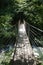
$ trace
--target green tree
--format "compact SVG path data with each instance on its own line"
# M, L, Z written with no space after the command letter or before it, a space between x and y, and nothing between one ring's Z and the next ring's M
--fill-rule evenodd
M10 29L12 25L11 24L12 19L13 21L13 16L15 19L15 17L19 12L23 11L23 14L24 12L26 22L27 22L33 25L39 27L37 28L43 29L43 0L0 0L0 30L1 32L0 33L3 33L3 28L5 32L6 28L8 31L9 27ZM4 34L5 36L7 35L5 34ZM18 16L19 16L19 15L18 14ZM7 31L7 33L8 33L8 32Z

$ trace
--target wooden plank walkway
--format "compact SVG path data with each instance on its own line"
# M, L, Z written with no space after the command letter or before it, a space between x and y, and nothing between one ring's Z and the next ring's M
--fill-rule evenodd
M36 65L35 57L34 56L32 48L30 44L29 38L28 37L26 33L25 23L21 23L21 25L19 22L18 29L18 34L17 41L15 45L15 51L13 59L14 61L15 62L19 60L21 61L21 63L19 62L14 64L17 65Z

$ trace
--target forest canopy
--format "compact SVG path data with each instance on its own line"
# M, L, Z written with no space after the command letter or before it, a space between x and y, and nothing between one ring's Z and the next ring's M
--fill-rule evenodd
M23 12L24 13L26 22L27 22L43 30L43 0L0 0L0 35L2 35L9 36L9 32L12 36L12 33L9 31L7 30L13 26L12 24L11 26L11 21L13 21L13 17L14 17L14 20L16 16L19 12ZM15 22L17 21L14 21L14 23ZM16 18L16 20L17 20L17 19ZM13 32L13 31L12 30L12 32Z

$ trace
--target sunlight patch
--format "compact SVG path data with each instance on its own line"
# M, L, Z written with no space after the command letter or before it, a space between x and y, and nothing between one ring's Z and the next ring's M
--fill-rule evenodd
M18 3L22 3L26 0L17 0Z

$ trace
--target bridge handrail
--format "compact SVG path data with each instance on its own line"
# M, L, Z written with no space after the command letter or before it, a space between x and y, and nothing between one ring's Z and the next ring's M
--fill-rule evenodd
M42 47L43 46L42 41L43 43L43 30L41 30L38 28L26 22L27 29L26 27L27 31L28 33L29 31L29 35L28 36L30 37L30 41L33 46L33 41L36 47L37 46L41 46ZM28 30L28 28L29 28L29 29Z
M29 24L30 26L39 31L43 33L43 30L40 29L36 27Z
M43 33L43 30L40 29L26 22L29 26L35 29L35 30L40 32L41 33ZM42 35L43 34L41 34L41 35Z

